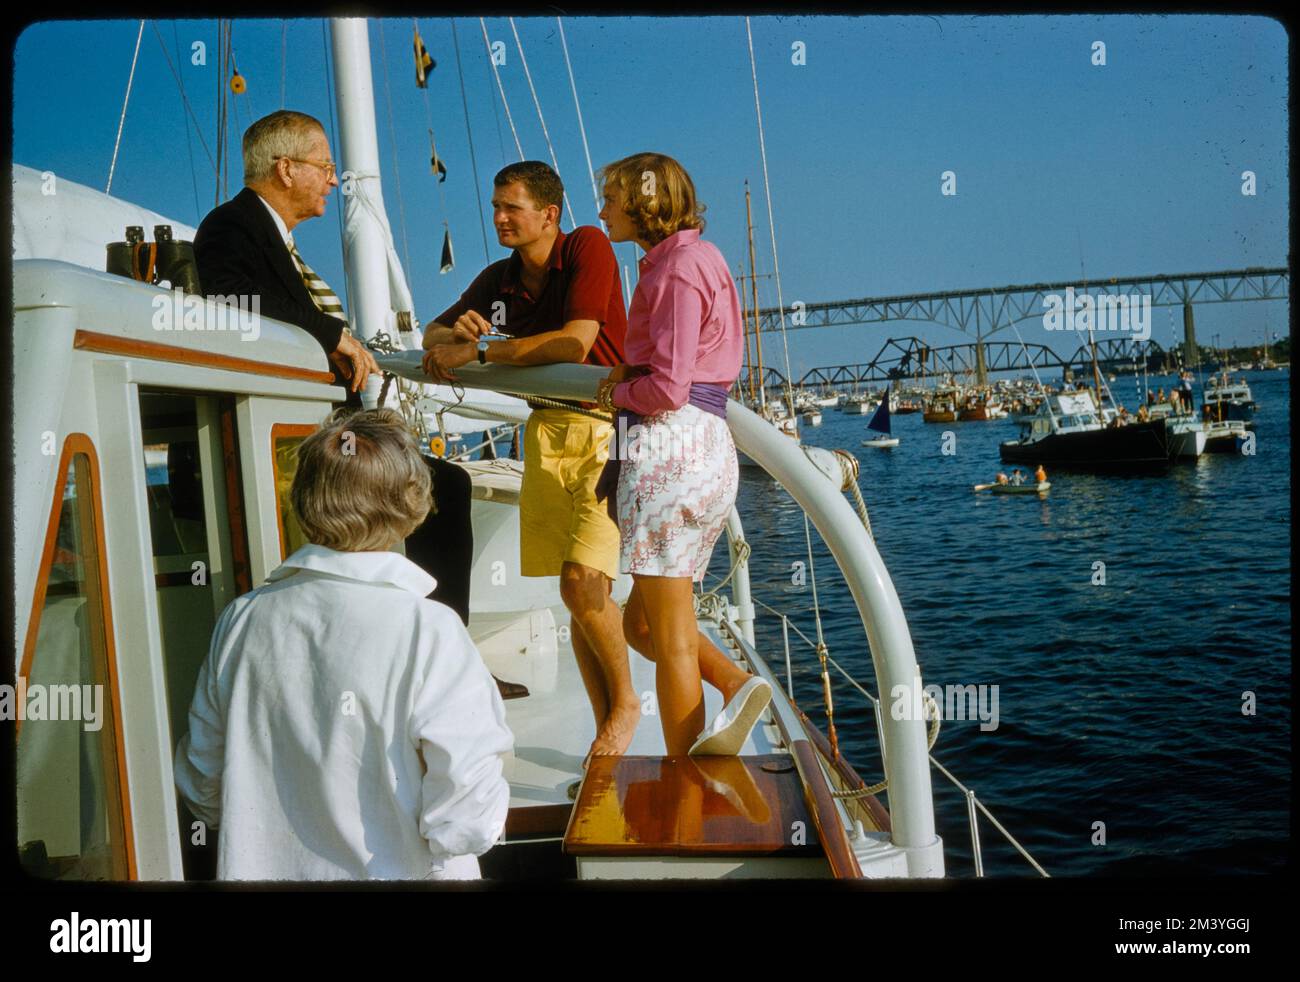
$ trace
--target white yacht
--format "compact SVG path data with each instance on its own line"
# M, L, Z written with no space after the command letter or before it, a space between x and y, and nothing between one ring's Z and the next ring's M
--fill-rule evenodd
M16 167L13 290L15 481L14 534L15 673L24 688L89 686L104 695L101 725L93 729L76 717L26 720L17 736L18 849L27 871L50 879L167 881L211 877L215 830L201 843L178 800L171 764L216 619L232 599L260 584L303 541L288 500L297 444L320 424L339 397L318 344L300 329L262 317L257 345L233 330L159 331L153 315L173 294L167 287L102 272L104 246L130 225L170 224L177 240L192 239L193 229L65 180L56 198L38 194L39 173ZM727 418L737 446L789 493L827 544L837 568L821 589L847 591L857 610L874 679L832 678L829 658L818 659L826 705L795 704L791 665L807 655L759 645L754 626L768 608L750 592L750 543L740 513L731 514L719 583L696 597L697 625L739 664L772 683L773 701L737 757L668 758L656 718L644 717L627 754L580 766L596 729L572 651L557 579L524 578L519 574L518 460L465 462L473 486L469 631L491 671L529 686L530 695L505 703L516 746L506 765L512 800L502 842L483 858L486 874L510 879L931 878L946 875L943 843L935 828L929 751L939 730L899 599L873 540L852 454L803 447L734 401ZM476 418L516 424L523 413L494 393L590 400L604 371L580 364L524 369L470 364L458 372L475 397L464 401L424 382L417 340L394 329L393 282L363 249L347 251L352 327L409 396L398 408L417 432L453 407L464 433ZM331 20L342 162L374 209L348 208L348 233L384 242L365 21ZM857 762L870 783L837 751L831 691L871 696L879 759ZM631 655L636 691L654 693L653 665ZM719 695L706 687L706 713L721 709ZM986 808L967 791L972 824ZM895 713L900 690L916 710ZM190 297L205 318L217 305ZM627 597L627 577L616 583L616 600Z

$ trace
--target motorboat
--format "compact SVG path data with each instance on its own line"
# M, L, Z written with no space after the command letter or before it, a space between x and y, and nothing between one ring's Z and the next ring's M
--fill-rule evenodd
M1257 406L1248 383L1242 378L1235 382L1222 380L1213 375L1204 388L1203 399L1203 412L1206 418L1217 421L1230 420L1250 421L1257 410Z
M1000 460L1007 463L1040 464L1098 470L1161 466L1168 464L1170 457L1166 420L1162 418L1124 424L1117 420L1104 421L1089 390L1047 395L1036 415L1023 424L1019 439L1000 443Z

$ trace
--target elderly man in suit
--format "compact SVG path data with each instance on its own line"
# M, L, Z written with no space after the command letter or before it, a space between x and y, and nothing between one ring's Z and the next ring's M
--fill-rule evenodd
M260 310L268 316L297 325L315 337L331 360L335 383L347 387L347 405L360 409L359 391L370 373L380 371L371 353L350 335L339 299L298 253L291 231L301 222L324 214L328 196L338 182L326 134L318 119L300 112L281 110L252 123L242 138L246 189L211 212L199 227L194 243L201 284L207 295L260 296ZM463 469L442 460L430 460L437 507L405 543L406 554L439 581L430 597L451 606L466 624L469 618L469 587L473 550L470 515L471 481ZM524 685L497 679L502 698L519 698L529 695Z
M320 122L308 114L282 109L254 122L244 134L242 148L246 187L234 198L211 211L198 228L194 244L200 280L207 295L259 296L262 314L302 327L319 342L330 360L336 384L348 387L348 404L360 407L359 391L370 373L379 371L372 355L349 331L339 299L299 254L291 233L302 221L324 215L327 197L338 182L326 135Z

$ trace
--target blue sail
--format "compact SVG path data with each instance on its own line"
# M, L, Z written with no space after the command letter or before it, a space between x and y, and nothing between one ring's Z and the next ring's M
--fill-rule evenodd
M867 425L868 429L881 433L887 436L891 435L890 423L889 396L886 394Z

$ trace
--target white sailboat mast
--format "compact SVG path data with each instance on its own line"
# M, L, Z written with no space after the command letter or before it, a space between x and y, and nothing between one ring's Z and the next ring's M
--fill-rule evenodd
M340 158L342 166L339 177L348 226L344 241L344 259L349 282L349 302L353 331L362 342L382 331L394 334L385 233L369 207L356 207L355 196L370 204L377 213L383 215L374 95L367 21L361 18L332 18L329 23L336 84L336 105L339 122ZM367 407L376 403L381 382L373 375L361 395Z

